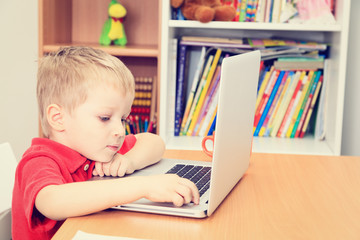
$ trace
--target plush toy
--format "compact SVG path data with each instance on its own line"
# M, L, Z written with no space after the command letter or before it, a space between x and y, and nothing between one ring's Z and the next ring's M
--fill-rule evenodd
M127 44L127 40L123 24L123 20L127 12L125 8L121 4L116 1L118 0L111 0L111 1L108 8L108 13L109 17L104 24L101 35L99 41L101 45L105 45L107 46L113 43L113 44L123 46Z
M230 21L235 18L236 13L236 9L232 6L227 5L223 5L219 0L171 0L171 6L174 8L181 8L181 11L185 18L189 20L197 20L203 23L206 23L214 20L217 21Z

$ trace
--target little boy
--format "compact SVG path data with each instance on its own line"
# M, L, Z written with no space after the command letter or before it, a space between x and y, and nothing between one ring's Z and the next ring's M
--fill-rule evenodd
M156 162L160 159L164 151L164 144L159 136L147 133L125 136L125 121L129 114L134 97L134 80L131 73L120 60L102 51L86 47L67 47L43 58L39 65L37 91L42 130L45 138L35 138L18 165L13 195L12 211L13 227L12 231L13 239L50 239L66 218L89 214L142 198L160 202L173 202L177 207L193 201L196 205L199 201L199 194L195 185L190 181L174 175L163 175L144 177L129 177L103 181L86 181L94 175L123 176Z

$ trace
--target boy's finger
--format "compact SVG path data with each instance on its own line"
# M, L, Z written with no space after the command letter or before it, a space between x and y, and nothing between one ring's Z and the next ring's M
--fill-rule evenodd
M100 162L95 162L95 169L98 175L102 177L104 176L104 173L102 167L102 163Z

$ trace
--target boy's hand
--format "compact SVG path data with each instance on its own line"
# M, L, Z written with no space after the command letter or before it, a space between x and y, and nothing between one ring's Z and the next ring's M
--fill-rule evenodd
M156 202L172 202L174 205L179 207L185 204L192 202L199 205L199 192L197 188L194 183L187 179L178 176L174 174L163 174L165 175L148 176L146 180L146 189L147 193L145 197L149 200Z
M117 153L110 162L105 163L101 162L95 162L95 169L93 170L93 174L94 176L98 175L102 177L103 176L123 177L125 174L129 174L133 173L136 169L133 165L132 161L125 156Z

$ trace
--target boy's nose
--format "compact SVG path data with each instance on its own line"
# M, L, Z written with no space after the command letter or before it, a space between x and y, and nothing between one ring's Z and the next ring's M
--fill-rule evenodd
M125 136L125 127L121 121L120 123L116 124L116 126L114 128L114 135L117 137Z

